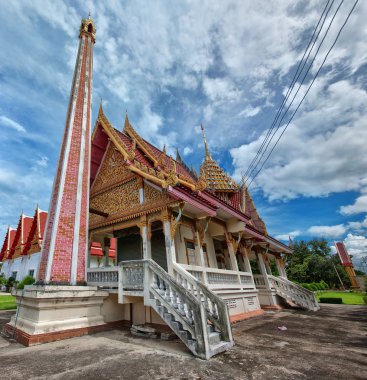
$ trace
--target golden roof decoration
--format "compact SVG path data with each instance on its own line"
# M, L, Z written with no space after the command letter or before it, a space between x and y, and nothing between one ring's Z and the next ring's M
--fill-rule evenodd
M207 189L218 191L238 191L239 187L237 183L228 175L224 171L211 156L208 147L205 134L204 127L201 125L205 149L205 156L204 161L200 168L200 177L202 177L202 173L204 174L207 185Z
M124 127L124 131L131 139L135 140L137 144L144 153L153 163L156 168L158 166L158 162L155 156L154 157L154 153L149 146L145 141L135 130L130 123L128 118L127 111L126 113Z
M241 206L242 212L249 216L250 216L252 222L255 227L260 231L266 235L268 234L266 226L263 220L259 215L255 206L252 198L244 179L242 179L241 192Z

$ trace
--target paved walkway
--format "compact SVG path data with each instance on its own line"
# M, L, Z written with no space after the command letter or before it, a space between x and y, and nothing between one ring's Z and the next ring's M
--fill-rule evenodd
M117 330L26 348L16 343L2 342L0 350L1 379L99 379L208 379L212 380L243 379L315 379L319 380L356 379L367 379L367 307L361 306L326 305L317 313L289 310L278 312L268 312L265 316L238 323L233 329L236 345L232 350L205 361L193 357L180 342L164 342L132 337L129 332ZM6 322L10 317L10 312L0 312L0 324ZM287 331L279 331L277 326L287 326Z

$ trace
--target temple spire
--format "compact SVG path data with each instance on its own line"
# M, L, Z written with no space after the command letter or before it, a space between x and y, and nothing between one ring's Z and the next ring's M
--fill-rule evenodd
M201 123L201 129L203 137L204 144L205 150L205 159L211 159L211 155L210 155L207 143L206 138L204 127Z

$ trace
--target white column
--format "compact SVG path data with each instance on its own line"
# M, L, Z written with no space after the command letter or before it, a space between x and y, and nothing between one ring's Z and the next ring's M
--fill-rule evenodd
M262 276L263 276L266 287L266 288L270 290L271 289L269 281L267 275L267 273L264 261L263 255L264 254L260 253L255 254L257 255L259 265Z
M141 229L141 234L143 246L143 259L151 259L151 249L150 240L148 240L148 229L147 225L143 225Z
M176 263L176 255L174 242L171 238L170 226L170 222L171 221L168 220L164 221L164 229L165 241L166 249L167 261L167 265L168 273L172 275L173 275L173 263Z
M231 268L232 270L237 271L238 271L238 267L236 258L235 257L233 246L231 241L229 240L227 240L227 246L230 260Z
M108 238L104 238L101 242L102 251L104 256L103 257L103 265L104 267L108 267L109 265L109 257L110 239ZM108 239L108 244L106 244L106 239Z
M277 267L281 277L287 278L287 276L284 264L284 260L280 258L278 258L276 259Z
M265 264L267 271L268 274L271 275L272 275L271 267L269 261L269 257L266 253L265 255L265 260L266 258Z
M207 277L205 264L204 257L204 251L203 251L200 239L199 233L196 229L195 232L195 236L196 240L195 249L196 256L198 259L198 264L202 269L202 275L203 283L205 284L209 283L207 281Z
M249 259L247 248L243 247L242 249L241 247L241 251L245 267L245 271L250 273L252 276L252 270L251 265Z

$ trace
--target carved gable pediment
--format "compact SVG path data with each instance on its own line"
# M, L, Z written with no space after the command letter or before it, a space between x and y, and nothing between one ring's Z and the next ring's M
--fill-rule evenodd
M126 165L125 161L122 155L115 147L113 143L109 143L107 150L96 178L92 186L91 193L94 194L117 183L133 178L133 174Z

